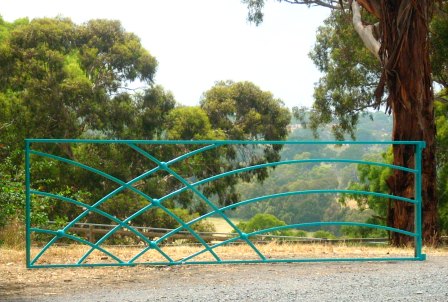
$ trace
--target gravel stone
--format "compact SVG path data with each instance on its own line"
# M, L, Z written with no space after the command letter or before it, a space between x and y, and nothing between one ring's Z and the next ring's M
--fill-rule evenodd
M4 300L0 297L0 301L32 301L44 302L57 301L133 301L137 302L154 301L193 301L197 302L224 301L368 301L448 301L448 256L434 256L425 261L381 262L325 263L266 264L238 265L181 266L168 269L140 270L136 269L133 281L102 284L101 279L91 278L95 285L85 289L75 288L76 280L64 283L66 290L62 294L47 296L36 294L31 297L10 297Z

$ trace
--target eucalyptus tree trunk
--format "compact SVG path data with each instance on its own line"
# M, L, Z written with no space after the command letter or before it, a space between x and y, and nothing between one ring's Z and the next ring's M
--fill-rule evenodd
M433 0L379 0L380 6L380 35L381 47L379 51L379 56L383 66L383 74L377 92L377 97L381 97L386 89L388 93L388 108L393 114L393 140L422 140L426 142L426 147L423 152L422 165L423 232L423 239L426 244L432 244L438 242L437 223L436 169L435 152L435 139L436 131L434 117L434 103L429 55L429 23L433 6ZM390 208L389 217L389 224L394 227L414 231L414 214L413 205L399 201L393 201ZM392 176L387 181L392 194L410 198L414 198L414 177L412 173L394 171ZM393 146L394 164L409 167L415 167L414 146ZM408 244L411 238L408 236L392 233L392 243L399 246Z

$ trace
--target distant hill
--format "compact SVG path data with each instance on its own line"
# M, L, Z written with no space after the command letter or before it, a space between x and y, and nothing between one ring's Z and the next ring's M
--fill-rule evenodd
M270 171L270 177L261 184L257 182L243 183L238 187L243 201L244 200L264 195L295 191L325 189L346 189L349 183L358 181L357 164L311 163L292 165L282 165ZM365 221L371 214L368 210L361 212L352 204L346 208L337 201L338 197L334 194L312 194L310 195L298 195L274 199L250 204L237 209L231 216L243 219L249 219L257 213L267 213L272 214L289 224L304 222L323 221ZM342 146L328 145L285 145L281 153L282 160L317 158L338 158L361 159L367 155L380 154L384 152L388 146L368 145L346 145ZM361 141L386 141L391 139L392 118L381 112L372 113L373 120L368 117L361 118L356 133L356 140ZM288 140L301 141L334 141L329 127L320 130L318 139L314 138L312 131L301 126L299 122L295 121L291 125ZM334 232L339 233L338 228L325 228Z

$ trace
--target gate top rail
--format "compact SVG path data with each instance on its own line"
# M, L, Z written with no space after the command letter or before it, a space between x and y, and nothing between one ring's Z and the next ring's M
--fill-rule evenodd
M424 148L426 145L426 141L299 141L291 140L287 141L245 140L119 140L97 139L69 139L27 138L24 142L33 143L77 143L82 144L86 143L93 144L143 144L171 145L175 144L196 145L206 144L223 145L255 145L260 144L264 145L268 144L294 145L298 144L299 145L417 145Z

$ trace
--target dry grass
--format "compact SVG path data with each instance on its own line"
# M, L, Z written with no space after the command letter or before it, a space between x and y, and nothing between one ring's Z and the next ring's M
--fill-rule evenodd
M265 257L269 259L318 258L371 258L404 257L413 257L413 248L403 248L371 246L350 246L343 244L338 245L312 244L299 244L295 243L283 244L279 244L275 242L271 242L266 244L256 244L256 246ZM51 246L35 264L72 264L77 262L86 252L90 250L90 247L78 245L71 245L67 246ZM223 260L258 260L260 259L251 247L247 245L232 245L219 247L214 250L219 257ZM185 246L168 246L162 247L162 250L174 260L180 260L203 249L199 246ZM11 263L20 264L24 263L25 257L25 253L22 249L8 248L0 248L1 258L0 264ZM115 247L112 246L104 248L124 261L128 261L140 252L144 247ZM99 251L95 250L86 258L86 263L115 263L117 261ZM137 263L152 262L168 262L161 254L154 250L149 250L138 259ZM424 252L430 255L448 255L448 248L425 248ZM192 259L192 261L213 261L215 260L209 252L205 252ZM32 256L34 257L40 250L40 248L32 248Z
M4 246L11 247L16 249L20 249L25 247L25 227L23 221L15 219L2 228L0 230L0 241Z
M210 218L206 218L205 221L210 222L215 226L216 232L221 233L228 233L232 232L233 229L223 218L219 217L208 217ZM241 219L236 219L232 218L231 221L236 225L242 221Z

